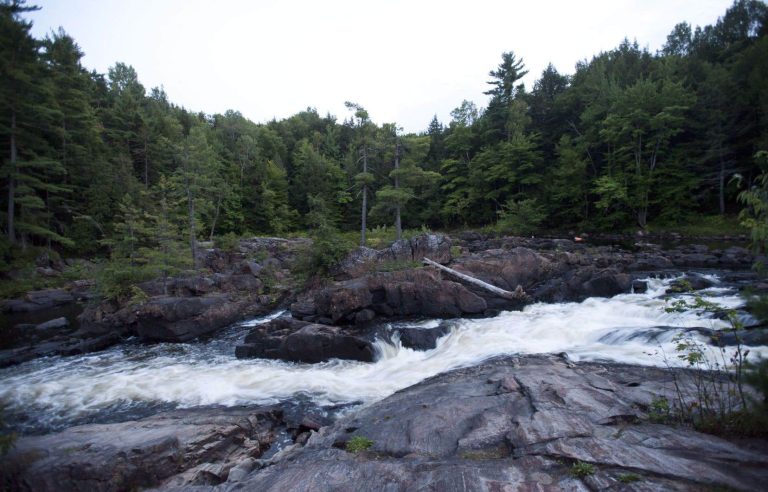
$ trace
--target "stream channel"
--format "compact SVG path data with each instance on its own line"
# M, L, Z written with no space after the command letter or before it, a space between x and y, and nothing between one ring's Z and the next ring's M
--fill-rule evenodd
M291 400L307 401L331 409L348 409L378 400L436 374L459 367L471 365L500 354L566 353L571 360L609 361L645 365L682 365L675 351L675 337L684 332L706 345L709 339L701 332L730 328L729 322L690 310L671 314L664 309L675 298L693 298L691 294L666 295L670 280L648 279L648 290L641 294L624 294L609 298L590 298L578 303L532 304L522 311L504 312L492 318L450 320L452 330L438 341L435 350L417 351L402 347L397 339L376 341L377 361L373 363L333 360L315 365L256 359L241 360L234 357L234 348L253 326L283 314L279 313L233 325L211 339L191 343L146 345L130 340L111 349L79 356L43 358L0 370L0 401L5 405L4 418L9 426L24 434L44 433L83 423L131 420L177 407L269 404ZM716 285L698 294L729 309L743 307L736 284L721 281L717 274L708 274ZM768 356L768 346L750 347L750 359ZM713 361L723 360L720 349L708 344L706 349ZM436 326L445 320L429 320L405 323L409 326ZM746 314L740 314L746 325L755 322ZM726 346L726 356L733 350Z

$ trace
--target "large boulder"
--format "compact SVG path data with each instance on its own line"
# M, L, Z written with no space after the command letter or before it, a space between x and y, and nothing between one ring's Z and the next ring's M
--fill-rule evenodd
M582 267L567 272L561 276L550 280L538 286L531 294L536 299L549 302L579 301L589 297L611 297L619 294L632 292L632 276L613 268L600 269L593 267Z
M376 275L369 280L369 287L378 299L383 295L384 304L391 310L394 315L403 316L421 316L447 318L465 315L475 315L483 313L487 308L487 304L483 298L472 292L461 284L448 280L443 279L439 273L430 269L423 268L419 269ZM383 309L377 305L373 308L379 312Z
M687 427L652 423L648 416L659 397L675 398L673 375L665 369L591 363L574 364L554 356L503 357L472 367L441 374L350 414L312 436L308 443L271 467L256 470L235 484L225 484L220 489L273 491L292 490L467 490L674 490L693 491L714 489L759 490L768 479L768 457L763 442L747 447L717 436L699 433ZM351 453L346 447L352 440L369 443L369 449ZM573 470L576 464L588 472L578 476Z
M419 263L426 257L441 264L445 264L451 261L451 242L449 237L441 234L428 233L419 235L409 239L402 239L393 243L388 247L378 250L366 247L361 247L354 250L347 255L332 272L334 277L339 280L349 279L363 276L381 269L388 269L394 266Z
M230 300L227 295L214 295L216 296L181 298L175 297L166 297L156 298L132 308L131 318L137 335L144 340L155 342L185 342L216 331L238 320L242 315L244 308L244 303Z
M526 290L555 273L557 264L531 249L522 247L516 247L511 250L498 249L485 251L457 260L451 267L459 271L506 290L513 291L519 286Z
M69 290L60 288L56 289L46 289L28 292L22 299L18 299L4 300L0 306L0 311L10 313L33 312L73 303L78 300L77 294Z
M236 347L235 354L238 358L262 358L311 363L323 362L334 358L367 362L372 362L376 354L371 341L337 327L305 322L291 318L278 318L268 323L254 327L246 337L243 344Z
M340 283L331 288L321 290L316 297L314 302L316 311L323 316L329 318L335 323L343 319L348 318L352 314L368 307L372 304L373 298L369 281L369 277L354 279Z
M334 283L308 294L301 300L292 305L292 315L309 320L324 320L336 324L350 324L370 321L373 314L387 317L396 316L421 316L445 318L481 314L489 307L481 296L458 283L443 278L439 272L425 268L418 268L391 272L386 272L369 275L360 278Z
M401 343L404 347L422 351L429 350L436 348L437 340L451 332L452 326L449 322L444 322L436 326L429 327L415 326L400 326L392 328L392 332L397 334Z
M58 433L41 436L21 437L0 466L0 490L67 491L116 491L137 490L160 485L165 481L170 485L214 485L227 480L231 469L250 463L264 453L276 439L282 412L276 407L204 409L179 410L141 420L110 424L96 424L74 427Z

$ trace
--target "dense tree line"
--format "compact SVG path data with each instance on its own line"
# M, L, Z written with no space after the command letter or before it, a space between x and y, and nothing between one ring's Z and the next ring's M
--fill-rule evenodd
M2 157L2 223L4 252L38 245L69 253L105 255L129 265L153 264L165 274L194 263L196 242L227 234L278 234L299 230L364 230L376 225L446 228L500 224L514 232L577 227L591 229L647 227L648 223L687 222L698 214L725 214L738 210L736 174L748 185L761 171L754 155L768 146L768 7L757 0L737 0L714 25L694 29L686 23L675 26L661 52L651 53L630 40L577 65L574 75L560 74L551 64L529 90L519 82L526 72L522 58L512 52L504 53L498 67L490 71L487 108L464 101L451 114L452 120L444 125L435 118L422 134L404 134L396 123L375 125L362 105L350 102L343 122L310 109L283 120L256 125L235 111L211 115L193 112L172 103L161 88L146 90L132 66L117 62L105 75L84 69L80 47L62 30L34 40L25 13L35 8L20 0L4 0L0 6L0 150Z

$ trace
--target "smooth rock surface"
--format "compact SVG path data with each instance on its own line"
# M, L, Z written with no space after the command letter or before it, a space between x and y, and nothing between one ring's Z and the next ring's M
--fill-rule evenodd
M275 465L252 473L235 484L225 484L216 490L304 491L403 490L656 490L700 490L719 487L740 490L760 490L768 478L768 454L765 441L748 449L713 435L702 434L687 428L648 423L648 409L654 397L672 394L671 375L663 369L604 364L574 364L554 356L531 356L495 359L477 366L445 373L401 391L323 429L311 438L306 446ZM374 441L369 450L356 454L344 451L345 443L357 435ZM579 460L595 467L592 475L579 479L570 474L571 465ZM638 476L639 481L625 486L618 479L627 472Z
M59 433L21 438L0 465L0 488L5 490L54 491L127 491L159 485L169 479L168 486L211 485L220 483L227 479L228 471L243 462L260 456L275 439L275 429L280 423L280 410L276 407L257 408L231 408L179 410L141 420L111 424L97 424L74 427Z

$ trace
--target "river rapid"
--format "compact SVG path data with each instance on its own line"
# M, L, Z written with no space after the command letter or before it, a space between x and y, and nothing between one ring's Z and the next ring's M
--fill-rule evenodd
M453 320L451 332L439 340L436 349L422 352L402 347L397 339L376 341L378 357L375 363L334 360L312 365L260 359L240 360L234 357L234 348L252 327L282 314L278 313L234 325L212 339L195 343L144 345L131 341L104 351L80 356L43 358L0 371L0 400L5 406L5 421L23 433L39 433L81 423L128 420L171 408L216 405L269 404L292 399L309 400L321 406L346 406L371 403L431 376L503 354L566 353L571 360L596 360L648 365L682 365L675 351L675 336L684 332L706 344L706 337L689 328L726 329L729 323L698 312L667 313L664 309L670 300L692 296L666 296L665 291L671 280L648 279L649 290L642 294L625 294L610 298L591 298L579 303L533 304L518 312L503 312L493 318ZM724 307L737 308L744 303L734 287L718 284L700 294ZM750 359L768 355L768 347L751 347ZM408 326L436 326L441 320L410 322ZM712 360L721 358L718 348L708 347Z

